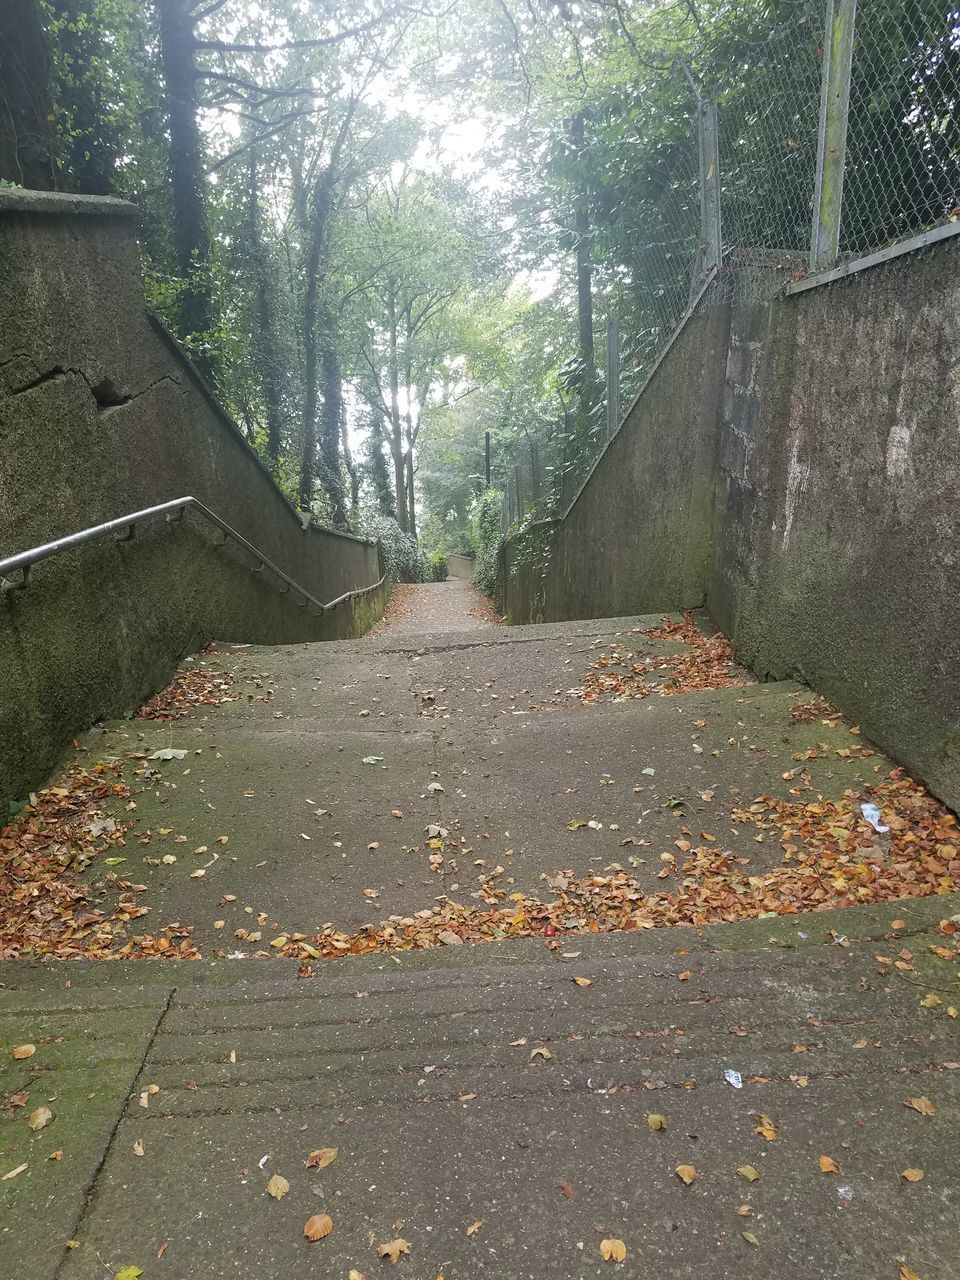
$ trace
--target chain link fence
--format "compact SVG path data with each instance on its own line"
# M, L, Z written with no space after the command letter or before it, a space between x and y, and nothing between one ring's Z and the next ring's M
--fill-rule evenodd
M711 302L731 295L770 298L788 281L820 273L960 220L960 0L780 0L777 23L765 32L735 32L712 48L691 48L666 72L646 150L642 122L638 127L638 222L642 229L628 265L629 285L607 310L621 313L616 351L608 351L604 402L592 409L586 430L565 424L518 463L504 497L504 532L529 519L558 513L569 506L615 428L613 412L625 413L723 262L736 266L710 295Z

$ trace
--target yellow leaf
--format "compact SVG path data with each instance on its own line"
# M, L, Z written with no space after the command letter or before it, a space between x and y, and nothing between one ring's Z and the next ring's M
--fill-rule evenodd
M266 1185L266 1192L276 1200L282 1199L290 1190L290 1184L286 1178L279 1174L275 1174L271 1176Z
M395 1264L399 1262L401 1255L410 1253L411 1246L408 1241L402 1238L398 1238L390 1242L378 1245L377 1250L378 1256L382 1259L386 1259Z
M281 935L271 941L270 944L271 947L279 949L286 945L288 940L285 935Z
M592 985L592 980L581 976L576 976L572 979L579 987L586 987Z
M348 1280L366 1280L366 1277L356 1269L351 1268L348 1274Z
M913 1109L919 1113L926 1116L933 1116L935 1113L935 1108L932 1102L924 1096L906 1099L904 1105L909 1108Z
M924 1174L924 1170L917 1168L908 1168L901 1173L901 1177L908 1182L915 1183L923 1180Z
M328 1166L336 1159L338 1152L338 1148L321 1148L310 1152L307 1157L305 1164L306 1168L311 1168L322 1169Z
M692 1165L680 1165L675 1170L676 1175L686 1185L690 1185L697 1179L697 1173L695 1169Z
M754 1166L748 1165L737 1167L736 1173L749 1182L754 1182L760 1179L760 1172Z
M132 1148L134 1156L143 1157L145 1154L145 1150L142 1138L138 1138L134 1143Z
M653 1130L665 1130L667 1126L665 1118L663 1115L656 1113L651 1113L647 1115L648 1126Z
M26 1059L34 1055L36 1051L36 1046L32 1044L21 1044L13 1048L12 1055L15 1060L21 1060Z
M130 1265L122 1268L115 1273L114 1280L137 1280L143 1274L142 1269L136 1266Z
M600 1243L600 1253L604 1261L612 1261L618 1263L623 1262L626 1256L627 1250L625 1243L621 1239L615 1238L605 1238Z
M64 1152L61 1148L52 1152L47 1157L48 1161L58 1161L62 1160Z
M37 1108L30 1114L27 1123L29 1128L34 1131L38 1131L44 1128L54 1120L54 1114L50 1108L44 1105Z
M469 1237L476 1235L480 1230L484 1224L484 1220L478 1220L466 1229L466 1235Z
M538 1057L548 1061L552 1058L552 1054L545 1048L539 1047L532 1050L530 1054L530 1061Z
M774 1141L777 1137L777 1131L775 1123L771 1118L761 1113L757 1113L756 1116L757 1125L755 1131L767 1141Z
M830 1173L839 1174L841 1171L835 1160L831 1156L821 1155L819 1158L819 1168L822 1173Z
M322 1213L311 1216L304 1225L303 1233L309 1241L318 1241L329 1235L333 1228L333 1220L328 1214Z
M940 1005L941 1001L939 997L933 993L928 993L919 1001L922 1008L934 1008Z

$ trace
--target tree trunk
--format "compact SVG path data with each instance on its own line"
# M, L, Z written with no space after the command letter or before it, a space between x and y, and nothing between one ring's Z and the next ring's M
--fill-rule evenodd
M322 317L321 344L322 399L320 441L321 478L330 503L331 521L334 528L345 529L349 527L345 504L345 494L340 468L340 448L344 417L342 372L336 342L336 333L330 316L326 314Z
M319 333L321 277L334 190L339 176L339 161L357 105L352 99L340 126L327 166L318 174L307 209L308 239L304 271L303 332L304 356L304 393L301 426L301 453L298 498L302 510L310 510L316 467L319 353Z
M48 46L36 0L0 0L0 149L0 179L34 189L52 190L55 186L53 133L50 122L53 114L49 86L50 67Z
M592 270L590 248L589 186L584 174L578 181L578 189L574 198L574 227L575 231L578 332L582 367L581 412L585 421L596 399L597 379L593 321ZM583 114L578 111L571 123L571 138L582 167L588 161Z
M398 321L394 296L391 292L388 303L388 367L390 398L390 445L394 466L397 518L400 528L405 531L409 528L409 510L406 492L403 434L403 425L399 397L400 384L398 342Z
M251 148L249 167L249 225L250 247L255 285L258 333L255 347L267 421L267 436L266 449L269 459L276 465L279 460L283 434L283 374L276 330L275 311L267 246L264 239L259 198L258 158L256 148Z
M196 68L194 61L194 31L190 0L158 0L160 49L170 134L170 172L174 222L174 241L179 273L185 281L179 304L180 329L196 364L208 378L216 375L207 337L214 325L213 289L209 270L211 245L206 206L202 140L197 121Z

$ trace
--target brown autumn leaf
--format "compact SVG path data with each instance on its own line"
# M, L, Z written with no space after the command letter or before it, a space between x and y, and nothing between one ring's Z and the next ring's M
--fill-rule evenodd
M355 1268L351 1268L348 1274L348 1280L366 1280L365 1276Z
M922 1181L924 1177L924 1171L919 1168L909 1168L902 1171L901 1178L909 1182L914 1183Z
M822 1154L819 1158L819 1168L822 1173L829 1173L838 1174L841 1172L840 1168L832 1157Z
M737 1214L742 1217L752 1216L753 1211L752 1206L748 1204L741 1204L737 1210Z
M303 1234L310 1241L318 1241L329 1235L333 1228L333 1221L329 1214L321 1213L311 1216L304 1225Z
M16 1060L21 1060L26 1059L34 1055L36 1051L36 1046L32 1044L26 1043L14 1047L12 1051L12 1057Z
M694 1166L683 1164L676 1167L675 1172L676 1176L686 1185L691 1185L697 1178L697 1173Z
M567 1199L572 1200L574 1197L574 1193L572 1188L569 1183L565 1181L561 1181L557 1185L558 1188Z
M617 1263L623 1262L626 1256L627 1250L625 1242L617 1238L606 1238L601 1241L599 1246L602 1259L605 1261L611 1261Z
M145 1154L145 1150L142 1138L137 1138L134 1143L132 1148L134 1156L143 1157Z
M322 1148L311 1151L308 1155L305 1162L305 1168L311 1168L322 1169L330 1165L336 1158L338 1154L338 1147L331 1148Z
M925 1116L933 1116L935 1112L934 1104L925 1096L906 1099L903 1105L916 1111Z
M377 1250L378 1256L382 1259L387 1259L394 1265L399 1262L401 1255L409 1254L411 1250L409 1242L402 1238L398 1238L390 1242L378 1245Z
M745 1165L737 1168L737 1174L749 1182L754 1182L760 1179L761 1175L759 1171L753 1165Z
M657 1131L666 1129L667 1125L664 1115L656 1113L649 1113L647 1116L647 1123L650 1129Z
M484 1224L484 1220L475 1220L466 1230L466 1234L468 1237L472 1237L480 1231Z
M281 1199L290 1191L290 1185L287 1179L281 1175L274 1173L266 1183L266 1190L269 1195L277 1200Z
M689 981L692 977L692 971L687 970L682 972L677 975L679 981Z
M61 1148L50 1153L47 1157L48 1161L52 1161L57 1162L62 1160L64 1153Z
M931 992L922 997L920 1001L921 1007L929 1009L937 1007L942 1003L940 998L935 994Z
M898 1280L920 1280L920 1278L907 1264L902 1261L898 1261L897 1266Z
M541 1058L545 1060L549 1060L553 1057L550 1051L543 1047L537 1047L531 1051L529 1057L531 1061L536 1058Z
M768 1141L774 1141L777 1137L777 1131L775 1123L771 1118L761 1113L757 1113L755 1118L757 1122L755 1132Z
M5 1173L0 1178L0 1180L10 1180L16 1177L28 1168L28 1163L24 1162Z
M28 1118L27 1123L29 1128L34 1131L39 1131L52 1123L55 1117L53 1112L47 1105L42 1105L34 1110Z
M581 987L586 987L592 985L592 980L581 976L574 976L572 981Z

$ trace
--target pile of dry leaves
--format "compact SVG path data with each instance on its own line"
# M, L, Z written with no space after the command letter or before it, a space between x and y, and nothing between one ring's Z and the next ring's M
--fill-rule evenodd
M645 698L656 692L662 695L686 693L698 690L738 686L756 683L749 672L734 661L730 642L720 632L708 637L697 627L690 612L684 614L682 623L665 618L658 628L636 632L656 640L681 641L690 651L666 656L617 651L603 655L588 669L582 687L575 692L582 703L608 701L617 702Z
M169 685L147 701L138 711L138 718L162 721L169 721L183 717L198 706L207 705L216 705L236 699L238 695L228 692L235 681L235 676L222 668L218 658L210 658L210 660L179 670ZM205 657L214 653L216 649L211 645L201 653Z
M57 784L33 794L29 802L0 833L0 959L13 959L25 954L91 958L160 956L197 957L189 930L173 924L155 935L132 935L131 923L149 912L136 898L144 887L121 878L113 868L127 861L118 852L130 827L105 811L106 803L124 800L136 807L118 761L102 761L87 768L74 763ZM79 873L95 859L101 859L107 873L94 885L81 880Z

